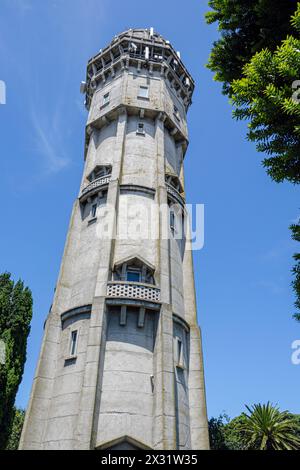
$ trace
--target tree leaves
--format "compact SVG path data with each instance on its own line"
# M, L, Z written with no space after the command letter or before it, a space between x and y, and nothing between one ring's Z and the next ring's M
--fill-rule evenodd
M18 388L22 378L26 356L26 348L27 340L30 330L30 324L32 316L32 298L31 291L25 287L21 279L15 283L11 280L9 273L0 274L0 339L5 343L5 363L0 365L0 450L5 448L14 414L13 406Z
M248 61L236 72L237 78L231 77L228 83L221 69L221 62L215 78L224 82L225 87L230 86L231 102L235 108L233 114L237 120L246 119L249 123L248 139L256 143L258 151L266 153L273 157L264 160L263 164L271 178L278 182L286 180L297 184L300 180L300 139L299 135L300 113L300 104L293 99L292 82L300 77L300 3L296 12L290 21L291 29L295 27L294 36L290 34L278 45L274 43L272 48L265 47L252 56L247 56ZM226 59L228 53L234 59L239 50L233 44L235 31L237 27L237 19L247 18L259 10L260 20L263 21L262 13L269 2L258 2L257 9L242 1L234 2L225 2L211 1L210 5L217 11L207 17L219 22L219 26L222 31L226 29L226 34L214 45L209 65L214 58L225 51ZM282 17L291 13L290 7L281 11ZM238 29L240 37L245 26L241 23ZM243 39L253 45L251 39L247 35ZM228 29L231 29L230 40L231 47L229 47ZM233 18L229 19L229 14L233 14Z
M296 293L297 299L295 303L295 307L300 311L300 254L298 253L293 256L296 262L296 264L292 270L294 277L292 284L293 287ZM292 232L292 237L295 241L300 242L300 218L297 223L291 225L290 228ZM296 320L300 321L300 314L295 312L294 317Z
M212 9L205 17L209 24L217 22L221 35L220 39L214 43L207 67L216 73L214 79L223 82L223 93L229 95L230 101L234 108L233 115L236 120L246 120L248 124L247 139L256 143L257 151L265 153L267 157L263 159L262 164L271 178L276 182L288 181L294 184L300 183L300 3L295 0L257 0L250 2L246 0L210 0L209 5ZM299 275L299 254L293 256L298 262L293 269L294 279L292 284L297 297L295 307L300 308ZM295 314L295 318L300 319L300 314Z
M23 426L25 417L25 411L21 409L18 409L14 407L13 412L13 417L10 428L8 441L6 446L6 450L18 450L19 443Z
M255 404L251 407L246 406L248 413L242 413L243 418L239 424L238 430L241 434L241 437L247 448L253 450L257 449L262 450L296 450L300 449L300 440L297 434L299 425L294 416L286 411L281 412L277 406L273 406L269 401L267 404Z
M225 415L220 415L218 419L212 417L209 421L209 429L211 449L214 450L287 450L300 449L300 420L298 415L294 415L286 411L281 412L278 407L269 402L266 404L254 404L252 407L246 406L247 412L242 414L231 420Z
M293 18L292 25L290 19L297 7L297 0L257 0L249 2L249 0L211 0L207 3L213 9L206 14L206 20L208 24L218 22L218 29L221 34L220 39L213 44L211 55L209 59L208 66L215 74L215 79L219 81L223 82L223 93L231 96L232 89L231 86L232 81L241 77L243 68L251 59L254 54L265 48L274 51L281 40L293 32L293 28L300 19Z

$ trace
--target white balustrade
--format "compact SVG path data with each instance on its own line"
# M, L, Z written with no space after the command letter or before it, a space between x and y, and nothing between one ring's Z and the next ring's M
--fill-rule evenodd
M153 286L149 286L142 284L138 284L127 282L121 282L116 281L112 282L109 282L107 288L107 296L109 297L139 299L154 302L160 302L160 289Z

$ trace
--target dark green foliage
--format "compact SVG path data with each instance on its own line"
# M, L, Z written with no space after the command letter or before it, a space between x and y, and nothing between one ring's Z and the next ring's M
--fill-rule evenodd
M225 413L217 418L211 418L208 423L209 424L209 428L210 446L211 450L245 450L245 444L243 443L239 428L240 423L244 419L242 415L235 418L231 420Z
M212 71L216 72L215 79L223 83L223 92L230 95L232 80L239 79L242 75L243 66L249 62L254 54L265 48L274 51L281 40L285 38L288 34L292 34L292 28L290 22L290 18L296 9L298 0L211 0L207 3L213 9L206 14L206 19L209 24L216 22L218 23L218 28L221 34L221 38L213 44L213 47L209 61L208 66Z
M32 316L32 297L31 292L20 280L14 283L9 273L0 274L0 339L5 345L5 360L4 364L0 364L0 449L5 449L12 424L14 416L14 403L16 394L23 375L24 366L26 359L26 350L27 340L30 330L30 324Z
M295 422L295 431L298 438L300 439L300 415L298 414L294 414L296 415L292 415Z
M231 420L227 425L225 429L225 439L226 445L228 450L246 450L247 448L245 443L240 432L240 427L244 421L244 416L243 414Z
M300 100L293 95L292 84L298 80L300 76L300 2L296 14L291 18L291 22L294 26L293 36L289 36L281 42L274 53L266 48L254 55L250 62L243 68L243 77L232 82L232 101L235 107L234 116L238 119L244 119L249 121L248 139L257 144L257 150L265 153L269 157L263 160L263 164L274 181L279 182L286 180L296 184L300 182Z
M214 43L208 65L211 70L215 72L215 79L223 83L223 92L229 95L234 108L233 116L238 120L247 120L249 129L247 136L249 140L256 143L257 150L265 154L263 165L270 176L275 182L289 181L297 185L300 181L300 15L300 3L296 0L211 0L208 5L213 9L205 15L208 23L217 22L222 37ZM293 285L296 295L295 307L300 308L299 278L299 254L295 254L296 265L293 269L294 278ZM294 239L299 241L299 230L295 224L292 229ZM300 321L300 314L296 313L294 317Z
M217 418L211 418L208 422L209 436L210 446L211 450L246 450L246 448L239 431L239 426L242 420L244 419L242 415L235 418L230 421L230 419L225 413Z
M268 402L266 405L256 404L251 407L246 406L248 413L243 413L243 418L238 428L242 439L247 449L254 450L300 450L299 427L298 429L299 421L292 414L286 411L281 412L278 407Z
M300 253L296 253L294 256L295 261L296 259L296 264L293 268L292 271L294 275L294 279L292 283L292 285L296 295L295 307L300 311ZM298 242L300 242L300 221L299 219L297 224L295 224L291 225L290 228L292 232L292 238ZM299 313L295 313L294 317L299 321L300 321L300 315Z
M211 418L209 421L209 429L211 450L296 450L300 449L300 419L299 415L294 415L286 411L282 412L277 407L272 405L269 402L265 405L257 404L250 407L246 406L248 413L243 413L239 416L231 420L225 415L220 415L219 418Z
M225 415L221 415L217 418L212 417L208 422L210 446L211 450L227 450L225 439L225 431L226 425L229 421L229 418Z
M17 450L18 448L25 417L25 411L21 409L18 409L14 408L13 413L13 419L11 424L11 428L10 428L8 441L6 446L6 450Z
M217 21L221 32L221 39L214 44L208 66L212 70L216 72L215 79L223 82L224 92L229 94L235 108L234 117L239 120L243 119L249 122L248 140L257 143L257 150L266 154L263 164L271 178L276 182L289 181L293 183L300 183L300 93L291 87L300 78L300 5L297 1L273 0L258 0L251 2L243 0L214 0L208 3L215 10L207 14L207 22Z

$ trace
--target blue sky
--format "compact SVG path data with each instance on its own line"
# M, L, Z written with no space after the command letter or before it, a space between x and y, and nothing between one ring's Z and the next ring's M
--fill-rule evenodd
M79 89L80 81L85 78L86 61L110 41L115 34L131 27L153 27L175 46L196 82L196 89L189 115L190 144L185 162L188 202L205 203L205 247L194 254L199 321L202 327L209 417L224 412L232 417L240 413L245 405L269 400L286 409L299 413L300 366L291 364L291 342L300 338L300 325L292 319L293 303L290 272L295 244L290 238L288 226L298 215L297 188L289 184L274 184L260 165L261 156L245 138L246 124L233 122L227 98L221 95L220 84L213 82L211 72L204 67L213 41L217 36L216 28L206 25L203 18L207 2L169 0L145 2L134 0L0 0L0 79L7 83L7 105L0 105L1 159L1 187L2 241L0 245L0 271L9 270L15 279L21 277L32 290L34 298L34 313L24 376L17 398L17 406L26 407L39 351L44 321L50 306L62 255L72 204L77 195L83 166L83 140L86 115Z

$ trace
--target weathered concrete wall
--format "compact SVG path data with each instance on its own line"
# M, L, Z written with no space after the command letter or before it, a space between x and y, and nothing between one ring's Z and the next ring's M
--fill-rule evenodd
M89 182L87 177L97 165L113 165L113 154L112 150L115 146L117 130L117 122L113 121L99 130L95 130L89 144L88 154L86 159L86 163L83 175L83 180L81 188L82 190Z
M175 320L173 323L174 351L175 388L176 400L176 415L177 437L177 448L181 450L191 449L190 417L188 389L190 346L189 342L190 342L189 332L186 331L185 327L181 325Z
M53 386L51 404L49 411L45 432L44 445L44 449L55 449L58 445L60 449L75 448L75 433L79 410L80 399L83 381L83 377L86 361L87 338L89 326L89 319L75 318L69 320L61 331L60 338L55 381ZM70 339L72 331L77 331L78 337L78 342L75 357L71 357L70 352Z
M155 187L156 168L155 139L155 124L153 120L147 119L141 119L137 116L133 116L128 118L127 130L123 168L122 175L122 184L136 184L152 188ZM137 134L137 127L139 122L143 122L144 126L145 134Z
M104 365L100 411L97 436L97 446L116 438L128 435L138 441L142 441L151 448L152 444L153 394L151 378L153 374L153 351L155 339L157 317L152 313L146 313L144 328L137 327L137 311L127 311L127 321L125 326L120 326L120 313L111 311L108 314L106 347Z
M157 239L147 239L148 228L157 234L158 232L158 221L156 216L151 218L151 214L156 214L155 210L156 206L154 200L144 195L135 195L131 193L127 194L120 194L119 201L118 224L118 230L123 239L116 240L114 252L114 263L131 256L133 257L137 255L141 257L151 265L156 266L158 257L157 243ZM127 234L127 238L123 238L123 234Z

